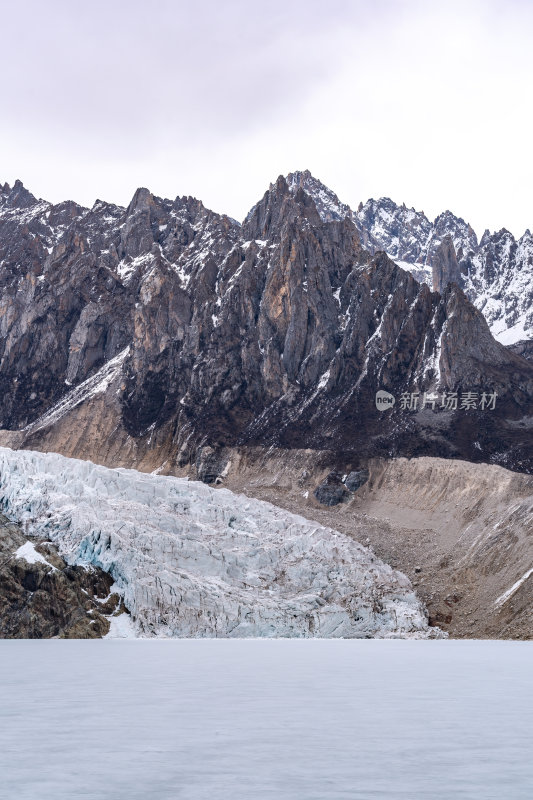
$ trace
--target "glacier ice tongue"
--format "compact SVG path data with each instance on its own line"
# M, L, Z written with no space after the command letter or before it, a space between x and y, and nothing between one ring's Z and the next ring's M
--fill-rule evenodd
M423 637L435 635L406 576L380 561L372 552L347 536L272 505L186 479L140 473L134 470L111 469L54 454L0 448L0 503L6 515L22 524L27 533L53 539L68 562L102 567L112 575L134 620L137 636L226 637Z

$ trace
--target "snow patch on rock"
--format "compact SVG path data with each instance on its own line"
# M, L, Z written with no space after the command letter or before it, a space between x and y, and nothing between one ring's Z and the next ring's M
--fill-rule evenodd
M30 564L41 563L48 566L54 571L56 571L56 567L55 567L35 549L34 543L27 541L26 543L18 548L14 554L14 557L18 559L23 559Z
M22 430L34 433L55 423L79 405L97 395L105 393L113 381L120 373L130 350L129 346L105 364L92 376L71 390L55 405L36 421L27 426Z

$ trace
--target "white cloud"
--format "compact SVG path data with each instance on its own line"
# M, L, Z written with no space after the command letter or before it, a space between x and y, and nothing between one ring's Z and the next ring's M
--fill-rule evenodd
M4 63L13 67L1 86L0 179L22 178L32 191L56 201L68 196L90 205L97 196L126 204L137 185L146 185L160 195L193 194L215 209L241 218L278 174L307 167L353 206L371 196L387 195L434 215L447 208L471 222L478 232L505 226L518 235L533 224L529 190L533 178L529 142L533 116L528 99L533 63L530 41L533 10L528 2L334 2L330 5L276 0L271 3L202 3L193 10L188 2L91 4L83 12L78 5L32 3L32 22L13 10L3 33Z

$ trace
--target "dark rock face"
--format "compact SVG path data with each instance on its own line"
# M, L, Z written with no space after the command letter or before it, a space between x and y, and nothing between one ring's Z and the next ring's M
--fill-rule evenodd
M444 291L449 283L455 283L462 287L463 281L461 271L458 263L452 238L447 234L435 251L433 258L433 290L440 292Z
M131 316L132 300L110 267L113 262L109 228L117 222L117 209L99 203L89 212L71 203L54 206L34 198L15 184L13 189L0 195L0 419L4 427L22 427L63 396L70 384L80 382L128 344L132 334Z
M359 457L425 454L496 462L518 470L533 470L530 420L533 415L533 365L493 340L485 320L456 283L448 283L441 293L433 292L381 252L372 255L362 244L359 222L335 208L330 195L321 196L319 205L305 187L307 177L278 178L242 224L210 211L192 197L163 200L140 188L126 210L98 201L90 211L68 203L57 207L7 189L0 197L0 426L20 430L23 447L62 449L64 441L52 433L67 417L77 421L94 436L94 452L98 452L98 419L90 427L84 411L95 396L105 399L106 430L125 432L119 463L131 463L132 453L164 453L156 464L196 464L200 479L215 482L224 468L224 448L247 444L346 451ZM442 394L497 392L496 409L439 409ZM380 388L396 396L395 407L380 414L373 399ZM401 408L400 397L406 393L419 394L419 404L410 411ZM425 391L440 394L436 410L421 407ZM463 263L455 239L452 271ZM21 210L14 202L30 203Z
M218 482L223 476L229 460L229 457L224 449L218 451L208 446L198 448L196 456L196 468L198 480L208 484L213 484Z
M509 346L509 350L525 358L530 361L533 361L533 340L522 340L516 343Z
M347 499L349 495L342 481L341 475L332 471L326 478L314 491L314 495L318 502L329 507L337 505Z
M351 495L367 482L369 477L369 472L366 468L349 472L343 479L340 473L333 471L328 474L326 478L314 491L315 498L322 504L328 506L333 506L349 499Z
M364 470L354 471L350 472L345 478L344 483L347 489L351 492L355 492L368 481L369 475L369 471L365 469Z
M0 515L0 638L100 638L109 632L109 623L105 616L115 613L121 607L118 595L109 593L114 579L99 569L86 570L78 566L70 566L59 556L55 547L49 543L26 537L19 527ZM22 556L17 556L17 549L29 543L34 547L36 554L48 563L38 560L32 563Z

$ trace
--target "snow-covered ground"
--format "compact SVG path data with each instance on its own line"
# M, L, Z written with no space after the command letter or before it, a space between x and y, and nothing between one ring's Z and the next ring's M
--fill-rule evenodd
M377 559L373 553L347 536L265 503L184 479L144 474L133 470L111 469L57 455L0 448L0 503L6 515L23 524L27 534L41 535L55 542L68 562L99 566L112 574L133 617L135 633L142 636L299 637L426 637L431 635L423 608L406 577ZM116 635L130 635L124 630Z

